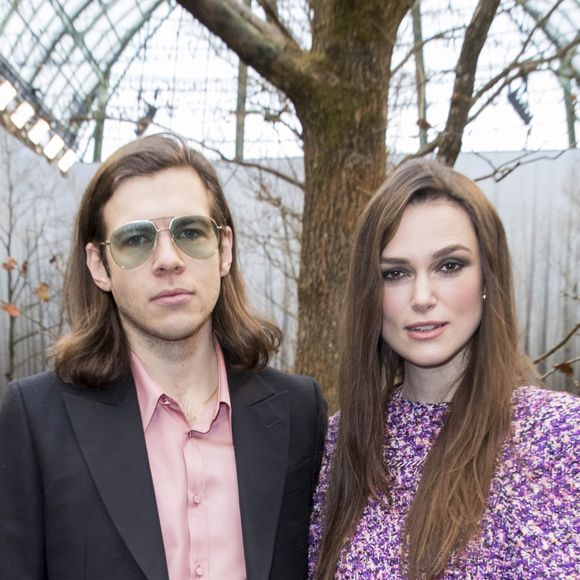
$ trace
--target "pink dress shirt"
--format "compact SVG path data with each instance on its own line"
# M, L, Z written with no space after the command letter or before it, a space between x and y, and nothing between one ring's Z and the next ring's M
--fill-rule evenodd
M170 580L204 579L221 580L234 580L246 578L236 470L231 423L231 407L225 365L221 348L215 342L219 373L219 395L213 407L190 426L176 401L167 395L135 354L131 353L131 367L136 386L160 521Z

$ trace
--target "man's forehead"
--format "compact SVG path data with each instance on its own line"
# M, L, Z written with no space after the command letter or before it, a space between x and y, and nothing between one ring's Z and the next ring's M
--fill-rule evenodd
M187 168L173 168L148 176L140 176L128 178L119 184L103 208L103 215L107 229L114 228L121 224L138 220L163 220L164 218L187 215L199 215L211 217L211 197L205 186L195 171Z

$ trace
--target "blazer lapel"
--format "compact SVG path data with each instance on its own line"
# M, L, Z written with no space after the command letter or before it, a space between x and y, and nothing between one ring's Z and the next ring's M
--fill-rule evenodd
M136 393L132 377L127 374L109 388L100 390L80 390L76 393L65 393L65 402L75 433L97 488L115 526L148 580L168 580L168 575L161 531Z
M237 471L238 487L247 577L252 580L261 580L269 577L280 508L284 490L288 459L289 421L288 416L289 412L287 392L274 393L270 387L254 373L238 373L228 369L228 379L232 408L232 427Z

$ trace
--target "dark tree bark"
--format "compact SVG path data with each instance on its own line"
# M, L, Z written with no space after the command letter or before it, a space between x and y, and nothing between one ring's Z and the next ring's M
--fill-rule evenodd
M267 20L260 19L246 6L235 0L178 0L180 4L211 31L218 36L248 65L289 97L302 124L305 168L305 193L299 287L299 330L296 371L313 375L322 383L331 408L335 408L336 398L334 389L341 301L348 267L350 238L356 219L369 198L385 177L387 115L392 53L400 23L413 4L410 0L309 0L312 17L312 47L310 51L303 50L280 21L271 1L266 3ZM457 69L454 98L445 134L441 138L441 158L452 164L461 145L461 135L469 112L477 59L500 0L481 0L469 27Z

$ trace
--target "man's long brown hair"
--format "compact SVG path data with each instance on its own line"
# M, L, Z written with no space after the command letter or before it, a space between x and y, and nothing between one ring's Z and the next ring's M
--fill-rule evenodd
M460 551L478 530L495 464L502 446L510 432L513 388L522 382L530 369L527 360L518 350L510 258L504 230L494 208L474 182L454 170L431 161L415 160L404 164L391 175L370 202L358 222L354 237L345 302L338 386L341 415L324 516L324 530L319 551L317 578L333 578L340 551L354 531L369 497L382 491L389 502L392 476L383 458L385 438L385 415L388 402L396 386L404 377L403 360L382 340L382 284L379 256L395 234L407 205L433 200L447 200L463 208L471 219L478 239L486 299L483 303L482 321L469 343L464 371L459 379L446 421L427 458L401 541L406 543L409 559L401 564L411 578L433 578L444 570L452 554Z
M113 297L96 286L86 265L85 245L90 241L97 245L105 240L104 207L122 181L133 177L151 175L169 168L190 167L199 175L208 193L211 217L220 225L231 227L233 234L232 262L229 274L222 279L219 297L212 315L213 330L223 350L226 361L234 367L246 369L263 368L278 348L282 332L272 323L258 318L252 313L247 300L245 286L238 267L236 237L232 217L215 170L203 155L189 147L183 139L171 134L160 134L135 140L118 150L100 166L84 193L77 217L72 248L64 280L64 298L71 332L59 340L52 349L56 371L61 379L81 387L105 387L129 369L129 347Z

